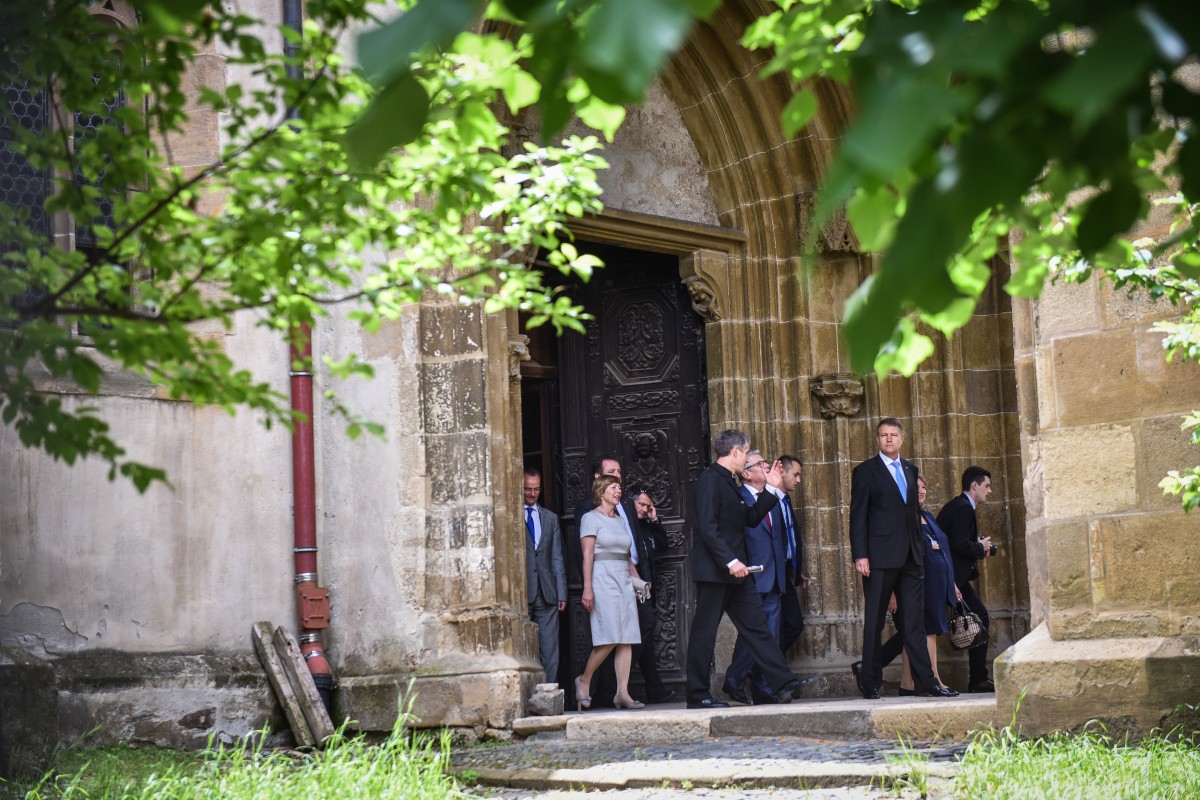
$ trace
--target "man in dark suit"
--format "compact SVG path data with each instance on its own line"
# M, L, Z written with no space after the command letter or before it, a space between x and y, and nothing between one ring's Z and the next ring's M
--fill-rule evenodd
M780 507L786 534L786 553L785 588L781 596L781 649L785 657L803 632L804 620L798 593L807 589L808 577L805 571L803 552L804 547L801 526L788 496L799 484L802 466L798 456L784 454L779 457L782 470L780 492Z
M524 471L524 516L526 533L525 542L529 616L538 625L540 657L548 682L556 682L559 662L559 614L566 608L567 586L558 516L538 504L542 487L542 479L539 470L530 468Z
M642 675L647 703L663 702L669 698L657 669L653 644L656 618L654 607L651 603L639 603L638 608L641 643L633 647L633 660ZM621 499L617 506L617 513L622 519L633 543L631 556L641 579L651 584L651 597L654 595L654 569L653 558L654 546L652 533L640 524L638 512L634 504L635 493L623 491ZM609 659L593 679L593 705L600 706L605 698L615 694L615 677ZM622 480L622 469L619 461L615 456L604 454L593 463L595 479L606 474ZM575 510L576 526L583 515L594 509L589 494L579 502ZM611 676L613 691L608 691Z
M747 435L739 430L726 430L718 435L714 443L716 462L708 466L697 479L694 490L693 546L690 562L696 589L696 607L690 631L686 660L688 708L722 708L728 705L713 699L710 690L710 678L717 632L722 614L727 614L740 635L746 638L747 644L777 702L790 703L799 693L801 686L789 669L768 629L760 598L753 583L745 580L748 575L745 528L756 526L779 502L772 492L760 492L754 506L748 506L740 493L734 476L746 467L750 445ZM767 473L767 482L777 487L780 483L781 468L776 462Z
M963 493L946 503L937 516L937 523L948 536L953 564L955 582L961 592L963 603L978 615L985 628L989 627L990 619L986 608L970 581L979 577L977 561L996 553L990 537L979 537L977 507L988 499L992 491L990 472L978 466L970 466L964 472L961 479ZM986 641L968 650L969 673L968 692L994 692L994 684L988 676L987 652L989 646Z
M864 699L878 699L882 680L882 665L879 654L883 624L890 596L894 592L903 611L902 622L905 644L918 696L953 696L952 692L939 684L933 676L923 625L923 568L924 548L920 530L916 467L899 456L904 437L902 422L889 416L878 423L876 437L879 453L854 467L852 475L850 513L850 540L855 569L863 578L865 601L864 635L861 681Z
M786 585L786 543L780 503L774 507L757 525L745 527L746 552L750 564L763 566L763 571L749 576L758 593L771 636L778 644L781 634L781 595ZM722 689L728 697L743 704L750 701L746 688L746 683L755 664L746 637L738 635ZM766 490L766 473L769 465L758 449L751 449L748 454L746 463L741 475L743 483L739 490L747 506L754 506L760 493ZM755 695L765 700L770 699L770 692L760 675L755 674Z

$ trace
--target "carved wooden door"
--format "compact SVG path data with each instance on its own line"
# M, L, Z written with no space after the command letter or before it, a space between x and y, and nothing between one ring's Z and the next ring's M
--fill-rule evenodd
M655 597L657 618L655 650L659 672L668 689L681 688L685 680L685 657L694 591L687 562L691 542L692 486L708 460L708 429L703 320L693 310L688 292L680 281L676 257L596 247L607 264L588 284L572 288L572 294L596 318L587 324L587 335L567 334L560 338L560 413L564 512L571 515L578 501L590 493L593 459L603 452L620 458L625 489L649 488L669 538L670 549L656 553ZM573 676L581 673L591 646L588 618L581 604L580 548L574 520L567 524L570 597L567 620L571 633L565 653ZM634 686L641 681L635 669Z

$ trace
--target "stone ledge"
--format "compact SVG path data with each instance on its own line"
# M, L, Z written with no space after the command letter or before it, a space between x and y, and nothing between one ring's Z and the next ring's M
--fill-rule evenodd
M1061 730L1078 731L1095 722L1103 723L1109 736L1140 738L1165 725L1180 704L1196 702L1195 686L1200 685L1200 642L1193 637L1164 637L1054 640L1045 622L996 659L997 709L1017 709L1016 720L1022 735L1038 735Z

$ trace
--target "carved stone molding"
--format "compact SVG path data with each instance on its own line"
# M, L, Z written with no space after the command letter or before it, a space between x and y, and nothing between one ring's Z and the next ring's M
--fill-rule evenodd
M838 416L857 417L861 409L864 388L862 382L852 374L844 372L813 377L810 382L810 391L818 400L822 417L832 419Z
M510 334L508 344L508 350L510 381L515 383L521 380L521 363L532 359L528 347L530 340L528 336L521 334Z
M850 227L844 207L837 209L818 234L819 238L816 242L812 241L813 231L811 230L816 206L816 194L807 192L796 195L796 207L798 227L798 241L802 250L815 249L818 253L855 255L861 252L857 240Z

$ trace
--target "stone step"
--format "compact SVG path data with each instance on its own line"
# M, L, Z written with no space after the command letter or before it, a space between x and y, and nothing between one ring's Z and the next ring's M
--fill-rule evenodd
M514 722L513 732L525 738L513 744L455 751L451 768L464 782L516 790L614 790L647 787L686 789L705 787L829 789L846 786L873 798L886 787L948 784L973 732L1007 723L1009 714L998 715L993 694L952 698L911 698L804 700L785 706L740 706L710 711L687 710L682 704L652 706L638 711L599 710L548 717L527 717Z
M686 709L682 703L650 706L638 711L597 710L551 717L528 717L515 720L512 730L518 735L607 744L634 744L697 741L713 737L796 736L845 741L883 740L930 741L966 741L972 731L982 726L1007 724L1009 715L998 717L994 694L978 694L949 698L885 698L875 701L856 699L804 700L787 705L741 706L709 711Z

